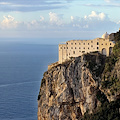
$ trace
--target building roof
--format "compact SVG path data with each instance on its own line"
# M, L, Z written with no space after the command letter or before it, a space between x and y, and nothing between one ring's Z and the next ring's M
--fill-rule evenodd
M103 34L102 37L103 39L107 39L109 36L109 34L107 32Z

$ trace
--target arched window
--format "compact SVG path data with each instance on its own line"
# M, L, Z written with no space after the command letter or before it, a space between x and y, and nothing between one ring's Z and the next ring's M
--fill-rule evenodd
M109 50L109 55L111 55L112 51L112 47L110 47Z
M104 47L102 50L102 54L105 55L106 55L106 49Z

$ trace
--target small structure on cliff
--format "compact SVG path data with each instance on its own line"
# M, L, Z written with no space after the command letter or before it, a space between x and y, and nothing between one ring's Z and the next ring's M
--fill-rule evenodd
M72 40L68 41L64 44L59 44L59 63L63 63L64 62L72 57L77 57L82 55L86 53L95 52L93 51L98 51L102 54L108 56L110 55L115 44L113 40L114 38L114 34L110 34L110 35L106 32L107 33L103 34L101 38L97 38L92 40Z

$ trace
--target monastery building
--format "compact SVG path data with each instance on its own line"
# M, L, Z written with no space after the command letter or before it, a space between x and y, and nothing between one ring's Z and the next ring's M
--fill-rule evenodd
M103 34L101 38L97 38L92 40L72 40L68 41L64 44L59 44L59 63L65 62L67 60L71 58L69 57L77 57L82 55L83 54L92 52L97 51L98 51L102 54L108 56L111 54L112 50L113 46L114 48L115 42L113 41L114 37L114 34L110 34L110 35L106 32L107 33Z

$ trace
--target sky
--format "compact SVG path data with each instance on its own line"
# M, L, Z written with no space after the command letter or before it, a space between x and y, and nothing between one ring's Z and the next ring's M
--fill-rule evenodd
M0 0L0 38L24 38L28 39L29 38L50 39L49 41L45 41L50 43L52 39L58 39L59 43L64 38L66 41L70 39L93 39L97 37L100 37L106 32L110 33L118 31L120 26L120 0Z

